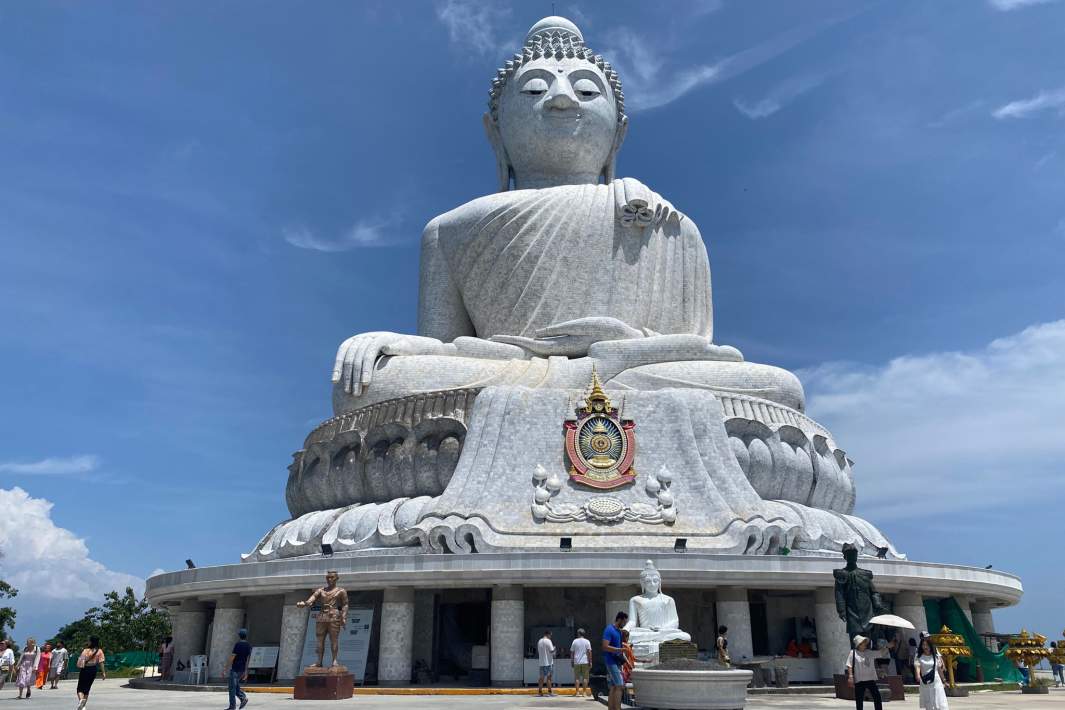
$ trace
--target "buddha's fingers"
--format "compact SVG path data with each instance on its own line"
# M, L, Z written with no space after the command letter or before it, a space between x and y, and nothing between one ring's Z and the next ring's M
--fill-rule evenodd
M357 346L359 342L357 338L351 338L342 346L344 350L342 358L341 373L341 378L345 392L351 393L351 374L352 364Z
M364 385L368 383L367 377L368 373L366 363L367 357L371 358L370 367L371 367L380 346L379 336L374 335L364 339L359 348L353 362L353 370L352 377L353 385L359 392Z

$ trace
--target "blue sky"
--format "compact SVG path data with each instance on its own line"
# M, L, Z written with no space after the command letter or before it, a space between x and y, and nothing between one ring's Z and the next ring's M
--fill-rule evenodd
M552 3L383 2L253 3L24 3L0 9L0 457L2 575L21 586L19 633L47 634L114 586L193 559L201 565L233 562L281 518L286 465L311 426L330 414L329 377L337 343L357 331L414 331L419 231L431 217L494 189L494 166L480 123L492 73ZM747 358L798 370L808 388L810 415L828 425L858 464L859 508L914 558L994 566L1021 574L1029 592L1023 604L996 617L1001 628L1033 627L1050 636L1062 627L1060 530L1065 382L1065 2L1022 0L935 2L725 2L555 2L621 72L631 124L618 171L641 179L698 222L712 257L717 341L741 347Z

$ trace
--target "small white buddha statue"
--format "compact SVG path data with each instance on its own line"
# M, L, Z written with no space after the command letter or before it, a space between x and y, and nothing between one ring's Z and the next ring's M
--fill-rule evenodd
M691 641L690 635L680 629L677 608L674 599L661 591L661 576L651 560L647 560L640 576L642 593L631 598L629 604L629 620L625 627L630 636L629 640L638 659L657 655L660 642L672 640Z

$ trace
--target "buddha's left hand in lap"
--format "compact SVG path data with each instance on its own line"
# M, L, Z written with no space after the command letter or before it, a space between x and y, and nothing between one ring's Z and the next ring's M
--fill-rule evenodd
M496 335L492 337L493 341L517 346L535 356L547 357L552 356L581 357L589 354L589 350L594 344L604 341L620 341L644 338L648 332L634 328L615 318L609 317L592 316L580 318L552 325L535 332L536 338L510 335Z

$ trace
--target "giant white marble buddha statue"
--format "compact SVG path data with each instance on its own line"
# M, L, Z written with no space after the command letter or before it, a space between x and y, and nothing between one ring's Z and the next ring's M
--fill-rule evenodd
M710 268L705 244L695 222L635 178L615 178L615 163L628 127L620 80L608 62L586 47L579 28L563 18L549 17L532 26L522 51L504 65L492 83L484 126L496 157L500 192L473 200L431 220L422 235L418 335L373 331L347 339L339 348L333 374L335 411L339 413L412 394L500 384L570 388L585 387L594 363L607 388L649 390L671 387L701 388L750 394L801 411L804 405L801 383L790 373L775 367L744 362L738 349L714 344Z
M677 640L691 641L690 635L679 628L679 617L674 599L661 591L662 587L661 575L649 559L640 574L641 594L631 598L629 605L629 619L625 627L630 635L629 639L638 658L646 658L657 654L659 644L665 641Z
M495 155L500 190L430 220L422 237L418 335L374 331L350 337L338 349L333 375L334 416L311 431L289 469L286 499L291 517L268 532L248 560L315 554L325 542L338 551L408 546L465 551L519 545L555 545L580 525L579 544L634 545L683 529L693 545L729 552L770 553L782 548L833 551L852 543L871 555L891 544L869 523L851 515L856 501L851 463L827 430L804 414L803 389L795 376L779 368L746 362L735 348L713 343L710 267L704 240L694 222L639 180L615 177L615 164L628 127L619 77L607 61L587 48L576 25L553 16L534 24L522 48L493 79L484 126ZM592 371L622 409L639 419L638 483L592 502L595 491L566 481L559 427L573 412L573 400L593 382ZM668 598L650 595L646 614L655 615ZM642 629L675 627L647 621Z

